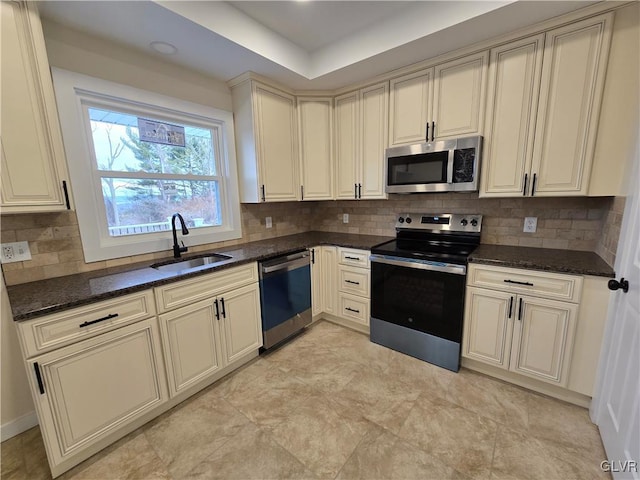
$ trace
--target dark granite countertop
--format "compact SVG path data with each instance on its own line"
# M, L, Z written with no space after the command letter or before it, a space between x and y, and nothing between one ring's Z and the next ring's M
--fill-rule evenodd
M150 267L150 263L132 264L6 287L15 321L25 320L102 300L119 296L247 263L266 259L294 252L301 249L322 245L333 245L368 250L373 246L394 239L392 237L350 234L331 232L307 232L300 234L292 235L220 248L191 255L185 255L184 259L201 256L212 253L224 253L232 258L213 267L187 273L161 272ZM163 263L162 259L154 263Z
M615 274L613 268L594 252L512 246L492 245L482 244L472 253L469 259L470 262L506 267L521 268L563 273L609 277L614 278Z

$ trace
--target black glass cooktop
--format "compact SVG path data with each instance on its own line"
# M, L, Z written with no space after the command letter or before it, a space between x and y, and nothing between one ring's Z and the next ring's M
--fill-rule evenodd
M477 248L477 244L453 242L445 241L441 240L437 241L408 239L397 238L397 239L381 244L372 248L372 254L387 255L450 263L461 264L466 264L468 256Z

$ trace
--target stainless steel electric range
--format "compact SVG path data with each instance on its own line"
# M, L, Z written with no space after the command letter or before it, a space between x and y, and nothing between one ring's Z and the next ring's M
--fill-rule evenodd
M459 371L464 309L467 262L469 256L480 242L482 216L473 214L424 214L408 213L400 216L396 223L396 239L373 247L371 251L371 304L370 337L371 341L453 371Z

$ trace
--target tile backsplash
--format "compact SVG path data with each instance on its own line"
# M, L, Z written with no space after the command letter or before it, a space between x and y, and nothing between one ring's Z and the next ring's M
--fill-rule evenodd
M391 195L388 200L297 202L241 205L243 233L242 239L191 247L190 253L252 241L315 230L394 236L394 221L400 212L458 213L478 213L483 215L482 243L594 251L613 266L624 206L624 198L605 197L480 199L476 194ZM30 261L2 265L7 285L11 285L130 263L149 261L170 256L171 252L165 251L85 264L83 255L77 218L74 212L2 215L0 219L1 242L28 241L33 256ZM538 228L536 233L522 233L525 216L538 216ZM267 215L273 218L273 228L267 229L264 222ZM349 214L349 223L342 222L344 212Z

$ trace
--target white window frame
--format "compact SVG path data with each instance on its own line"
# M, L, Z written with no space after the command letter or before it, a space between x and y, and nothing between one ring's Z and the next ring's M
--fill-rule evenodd
M52 73L62 131L80 230L85 262L92 262L167 250L169 254L173 244L171 231L123 236L109 236L107 218L96 161L87 107L94 107L124 111L149 118L177 122L219 130L218 145L213 144L219 159L218 164L220 181L219 186L223 225L191 229L189 235L180 237L187 247L241 238L242 232L232 112L202 105L52 67Z

